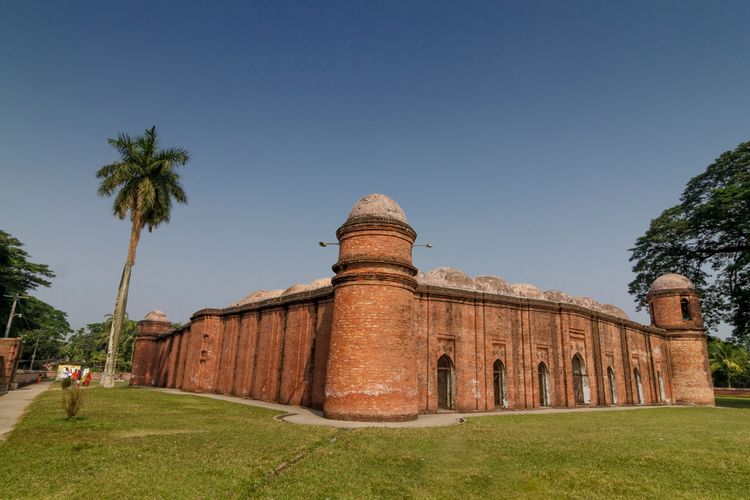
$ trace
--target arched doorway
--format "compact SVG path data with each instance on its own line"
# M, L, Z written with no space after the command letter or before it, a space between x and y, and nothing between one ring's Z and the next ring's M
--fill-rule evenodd
M659 388L659 399L660 403L665 403L666 401L666 396L665 391L664 380L662 374L659 372L657 372L657 377Z
M496 360L493 365L493 378L494 400L494 404L495 408L507 408L508 404L507 397L507 393L506 370L504 365L500 360Z
M616 380L614 371L612 367L608 367L608 375L610 390L610 400L612 405L616 405L618 402Z
M539 402L540 406L550 406L550 394L549 373L547 367L542 361L538 366L538 376L539 398Z
M636 404L640 405L643 404L643 390L641 378L639 370L636 368L634 368L634 377L636 385Z
M438 409L455 410L455 379L454 366L450 357L446 353L439 358L437 366L438 384Z
M575 354L572 361L573 373L573 382L575 403L579 405L590 404L590 393L589 382L586 370L585 363L580 355L581 354Z

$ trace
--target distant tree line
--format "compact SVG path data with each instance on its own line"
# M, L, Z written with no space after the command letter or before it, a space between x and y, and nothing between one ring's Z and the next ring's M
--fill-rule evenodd
M16 294L21 298L17 301L9 336L23 338L23 346L20 368L29 368L33 359L33 368L40 368L49 362L67 361L79 363L98 369L103 368L112 317L106 317L102 322L89 324L73 333L65 313L30 294L39 287L49 287L56 274L46 265L32 262L21 241L4 231L0 230L0 332L4 333L12 307L13 298ZM117 363L117 370L129 372L137 322L125 319Z

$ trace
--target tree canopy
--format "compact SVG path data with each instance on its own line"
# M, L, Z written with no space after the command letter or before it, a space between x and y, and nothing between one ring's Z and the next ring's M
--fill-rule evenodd
M22 358L29 361L36 347L36 359L41 360L50 359L59 357L66 335L71 331L65 313L38 299L27 294L41 286L46 287L50 286L55 274L47 265L33 262L20 241L4 231L0 230L0 323L4 331L12 305L13 298L7 296L17 294L24 298L18 302L15 313L22 315L12 321L10 335L24 338Z
M0 230L0 323L4 331L13 299L6 296L17 293L23 295L41 286L50 286L51 280L55 275L47 265L33 262L29 259L29 254L25 251L21 242L5 231ZM18 324L14 322L12 332L14 337L18 331Z
M646 296L651 283L661 274L675 272L686 275L692 280L701 296L706 325L710 330L723 321L731 325L733 338L741 342L750 341L750 141L722 154L702 173L689 180L678 204L665 210L656 218L652 220L646 233L637 240L630 257L636 277L629 285L630 293L634 295L639 309L647 305Z

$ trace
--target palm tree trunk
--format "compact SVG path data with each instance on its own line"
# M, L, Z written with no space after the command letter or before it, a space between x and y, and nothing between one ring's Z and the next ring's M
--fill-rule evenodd
M100 387L112 388L114 385L118 346L126 312L129 285L133 264L134 266L136 251L140 236L141 227L139 219L134 219L132 225L128 253L122 274L118 290L108 343L107 354L104 369L100 383Z

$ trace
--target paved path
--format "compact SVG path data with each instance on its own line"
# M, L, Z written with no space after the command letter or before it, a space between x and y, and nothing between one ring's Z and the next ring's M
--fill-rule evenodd
M38 384L31 384L5 394L0 397L0 442L4 439L5 435L11 431L32 401L42 392L49 388L53 382L45 382Z
M252 406L276 410L285 413L275 418L288 422L306 425L321 425L340 428L386 427L393 428L410 428L444 426L458 424L464 422L466 418L488 416L504 416L526 414L541 414L579 412L614 411L622 411L637 410L649 408L666 408L670 406L634 406L612 407L564 408L553 408L533 410L505 410L490 412L481 412L463 413L449 412L433 414L420 414L416 420L405 422L359 422L332 420L324 418L321 411L297 406L285 405L255 400L217 394L184 392L177 389L153 388L158 391L170 394L198 396Z

